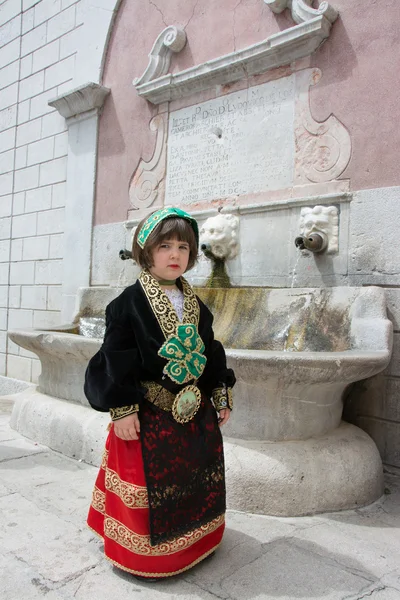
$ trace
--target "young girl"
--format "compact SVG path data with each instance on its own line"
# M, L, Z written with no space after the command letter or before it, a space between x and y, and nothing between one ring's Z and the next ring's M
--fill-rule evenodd
M88 525L103 538L105 555L114 564L138 577L154 580L183 572L213 553L221 541L224 529L225 497L223 446L219 427L228 421L232 407L231 389L235 382L233 371L227 368L224 348L214 339L212 327L213 316L182 276L196 261L198 250L198 229L196 221L187 213L177 208L164 208L153 213L138 225L133 242L132 256L143 269L135 284L125 289L106 309L106 330L103 345L90 361L86 373L85 392L91 406L97 410L110 412L112 422L88 517Z

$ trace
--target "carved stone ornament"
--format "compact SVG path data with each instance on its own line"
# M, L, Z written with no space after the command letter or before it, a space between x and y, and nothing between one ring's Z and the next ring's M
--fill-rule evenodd
M151 81L166 74L169 68L172 52L177 53L183 49L187 40L185 31L181 28L174 26L169 26L160 33L153 46L149 55L149 63L145 71L141 77L133 81L134 86L138 86Z
M156 105L204 91L218 85L226 85L246 78L250 76L264 73L268 70L289 64L295 60L311 55L329 35L332 25L339 13L326 2L322 2L317 10L311 7L312 0L264 0L273 12L281 12L286 8L291 8L293 17L297 24L243 49L233 52L173 74L167 74L170 58L170 50L165 47L164 34L171 29L178 31L178 28L169 27L157 38L150 55L150 63L142 77L133 82L139 95ZM174 43L173 51L178 51L185 43L178 44ZM161 57L166 53L165 60Z
M330 254L338 252L338 234L339 230L338 223L338 209L334 206L321 206L319 205L312 208L308 207L301 208L300 219L300 234L305 237L307 237L314 233L322 234L327 241L327 246L326 253Z
M295 185L300 185L311 182L316 183L330 182L337 179L344 171L350 159L351 153L351 140L350 135L346 128L335 116L331 115L323 122L318 122L313 119L310 108L309 87L318 84L322 72L318 69L306 69L296 73L296 121L295 125L296 147L295 172Z
M157 132L156 145L152 159L148 162L141 160L132 178L129 189L129 195L132 206L139 209L149 207L158 199L163 199L164 195L166 164L166 151L167 119L164 114L158 114L150 121L150 129Z
M304 23L313 19L314 18L321 16L325 17L330 23L334 22L338 16L338 11L332 7L327 1L322 1L317 9L313 8L312 5L314 0L264 0L265 4L275 13L281 13L287 8L291 10L293 20L298 24Z
M67 119L90 111L94 109L100 109L103 105L106 96L110 93L110 89L95 83L91 82L63 94L55 98L48 101L48 105L56 108L60 115Z

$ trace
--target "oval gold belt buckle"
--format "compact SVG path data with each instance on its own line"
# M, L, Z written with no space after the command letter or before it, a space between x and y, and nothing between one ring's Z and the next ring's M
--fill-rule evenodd
M184 424L190 421L198 411L201 403L201 391L194 385L187 386L176 395L172 407L172 414L175 420L180 424Z

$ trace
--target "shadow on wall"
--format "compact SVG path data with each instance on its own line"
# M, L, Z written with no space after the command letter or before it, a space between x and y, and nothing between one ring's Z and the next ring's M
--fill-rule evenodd
M112 132L107 133L106 129L103 127L102 138L102 144L101 155L109 157L110 156L121 155L125 153L126 148L123 134L116 109L113 97L111 92L107 98L104 105L103 115L107 114L113 125Z
M330 43L324 43L312 57L312 66L321 68L323 75L317 87L321 90L325 85L331 85L340 81L344 81L351 78L354 70L358 64L357 57L346 30L345 25L340 15L335 22L328 39Z

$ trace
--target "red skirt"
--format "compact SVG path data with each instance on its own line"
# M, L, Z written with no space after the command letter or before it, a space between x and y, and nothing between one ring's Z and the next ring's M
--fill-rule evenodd
M153 546L150 543L148 498L143 465L141 441L124 441L117 437L112 426L107 439L101 467L95 485L87 522L89 527L104 540L105 557L118 567L133 574L145 577L164 577L178 574L194 566L214 551L220 545L226 523L223 514L196 529L173 539Z

